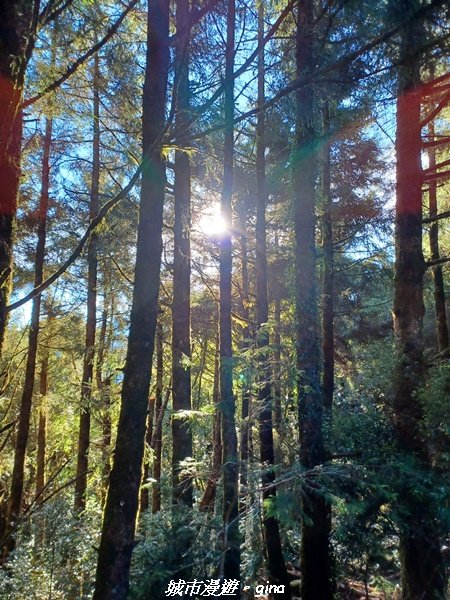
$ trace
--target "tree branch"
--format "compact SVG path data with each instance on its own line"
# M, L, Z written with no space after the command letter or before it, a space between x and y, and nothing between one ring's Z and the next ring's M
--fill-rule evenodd
M139 0L132 0L125 10L121 14L115 22L108 30L102 39L88 50L88 51L76 60L73 64L69 66L65 73L39 93L32 97L25 100L21 106L21 110L33 104L44 96L58 88L77 71L77 69L106 44L117 31L128 14L137 4Z
M443 97L434 109L420 122L420 126L423 128L430 122L446 107L450 100L450 92L449 92L443 96Z
M281 25L284 20L296 4L297 0L290 0L277 19L257 47L241 66L233 74L233 81L245 72L258 55L261 50L273 36ZM186 125L187 131L199 116L200 116L213 105L216 100L222 95L228 82L225 82L219 86L209 99L200 107L196 109L198 115L191 119Z
M435 173L437 169L438 169L449 166L450 164L450 160L445 160L447 161L444 161L434 165L433 167L430 167L424 170L425 175Z
M317 83L317 78L331 72L335 72L343 69L357 58L363 55L391 39L405 24L394 27L388 31L380 35L361 47L351 53L344 56L335 62L319 70L315 73L311 73L302 78L298 78L293 81L260 107L256 107L240 115L234 119L234 125L272 106L280 100L301 88L314 82ZM430 4L419 9L411 19L412 22L416 19L425 17L430 9L434 8L442 4L444 0L433 0ZM188 138L191 140L202 138L209 134L224 128L223 123ZM216 94L198 110L202 111L210 106L217 98L223 90L223 86L219 87L220 92L216 97ZM235 78L245 69L249 66L248 61L235 73ZM267 35L263 42L263 47L267 42ZM268 35L273 35L271 30Z
M53 21L65 10L73 3L73 0L67 0L61 4L61 6L57 7L57 0L49 0L49 1L42 11L39 16L39 23L41 27L44 26Z
M142 161L138 168L128 183L119 193L104 204L101 208L96 216L92 220L72 253L62 265L49 277L41 284L33 289L32 291L20 299L7 306L5 310L9 312L21 306L40 294L59 278L80 255L91 234L115 205L129 193L139 178L142 168Z
M450 143L450 136L443 136L443 137L428 141L423 142L423 147L426 148L436 147Z
M449 210L436 215L430 216L423 219L423 224L433 223L434 222L450 217L450 210Z
M120 26L130 11L137 5L139 0L132 0L115 22L108 30L102 39L92 47L67 68L66 72L36 95L24 101L21 106L22 109L27 107L33 104L44 96L58 88L74 74L82 64L84 64L88 59L99 51L112 37L118 30ZM190 23L188 27L190 29L198 23L203 17L208 12L218 3L218 0L210 0L205 6L200 9L193 11ZM54 19L74 1L72 0L66 0L62 6L45 18L46 7L41 14L41 18L45 19L44 23L48 23L49 21ZM170 43L174 43L180 35L184 35L185 31L180 31L171 36Z
M450 262L450 257L444 257L442 258L436 259L428 261L425 264L425 268L429 268L437 266Z
M438 179L445 178L450 176L450 170L446 170L439 173L429 173L424 175L424 181L428 181Z

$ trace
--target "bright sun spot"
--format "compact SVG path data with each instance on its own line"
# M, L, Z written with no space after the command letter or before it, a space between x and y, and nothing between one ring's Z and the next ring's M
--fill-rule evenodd
M220 206L216 204L203 213L203 214L199 221L199 226L200 230L204 235L209 236L216 236L224 233L227 229L225 220L221 214L220 210Z

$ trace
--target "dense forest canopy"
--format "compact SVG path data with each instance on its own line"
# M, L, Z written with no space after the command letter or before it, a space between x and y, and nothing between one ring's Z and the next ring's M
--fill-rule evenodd
M257 0L123 0L0 0L0 597L7 599L141 599L218 597L319 600L346 599L442 600L447 597L449 568L450 354L448 317L450 242L450 13L446 0Z

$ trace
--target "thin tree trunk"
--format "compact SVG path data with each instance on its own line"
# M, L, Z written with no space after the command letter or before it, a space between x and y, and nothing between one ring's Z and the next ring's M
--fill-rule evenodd
M449 338L448 325L446 311L446 300L442 265L438 264L432 268L434 291L434 299L436 323L436 330L439 352L444 351L449 345ZM439 222L433 221L430 226L429 234L430 252L430 259L437 262L440 258L439 241ZM437 217L437 179L430 179L429 184L429 218ZM434 146L430 146L428 150L429 168L431 171L435 170L436 164L436 151ZM428 128L429 140L433 141L435 137L434 122L430 121Z
M217 484L220 478L222 454L221 423L220 400L219 365L219 357L218 338L216 342L214 369L213 396L214 407L215 407L213 426L213 450L211 470L205 490L199 505L201 511L212 511L214 507L214 503L216 496Z
M322 169L322 196L323 200L322 233L322 241L324 262L322 308L322 344L323 366L323 402L327 413L331 416L334 388L335 351L334 344L334 268L333 245L332 208L330 173L330 142L326 141L323 148ZM324 136L327 140L329 129L329 109L326 105L323 110Z
M152 446L154 450L153 477L155 481L153 486L152 501L152 513L160 512L161 507L161 489L160 484L161 476L162 454L162 428L163 406L163 364L164 360L163 353L163 330L161 322L158 322L156 336L156 380L155 403L155 428L152 440Z
M395 237L396 252L393 313L397 355L394 385L394 421L397 445L400 452L416 458L425 470L430 468L427 444L422 435L423 409L417 393L424 380L425 370L423 355L423 318L424 314L423 281L425 266L422 248L422 188L420 106L420 52L424 37L423 23L417 19L402 29L400 43L400 59L397 108L397 124L396 147L397 169ZM426 497L420 498L413 494L409 497L404 496L402 501L408 513L408 522L401 525L400 538L400 555L402 567L402 588L404 600L414 600L445 597L445 581L443 564L434 516L431 512L430 503ZM403 0L399 9L406 13L415 7Z
M240 226L241 281L242 292L241 303L241 315L246 324L243 328L242 333L241 351L244 353L250 348L249 340L250 336L249 317L249 282L247 248L247 203L245 197L241 203ZM242 376L241 409L241 426L240 449L240 483L242 488L245 488L247 484L247 478L249 455L249 431L250 427L249 412L251 399L249 375L249 369L244 368ZM246 498L247 494L241 496L240 507L241 512L246 509Z
M265 164L265 112L263 108L265 100L264 78L265 74L264 49L261 44L264 36L264 5L261 1L258 6L258 42L260 46L258 57L258 105L260 109L257 118L256 141L256 257L255 269L256 277L256 299L257 347L261 354L258 367L258 403L260 454L262 467L263 525L264 539L267 555L267 562L271 580L276 585L284 585L283 598L290 598L290 584L283 555L279 525L277 518L268 514L267 502L274 503L276 498L275 473L273 468L274 460L273 428L272 421L272 400L270 376L270 365L267 352L269 341L269 336L267 328L268 316L267 267L266 232L266 187Z
M198 374L194 382L192 388L197 387L196 398L196 402L192 401L193 409L198 411L201 406L201 397L202 393L203 377L206 363L208 346L208 339L204 338L202 345L201 356L198 367Z
M112 432L111 415L111 375L109 374L103 377L103 371L105 352L110 350L112 341L113 315L114 312L112 294L110 304L110 331L107 344L108 310L108 285L105 281L104 288L104 296L101 323L98 346L97 361L95 372L97 389L100 397L101 406L102 450L102 472L101 503L103 507L106 499L110 469L111 441ZM107 276L105 272L105 280Z
M87 260L88 264L87 299L87 310L85 334L85 349L83 363L83 370L81 386L81 409L80 414L76 476L74 502L74 508L79 513L85 510L86 504L88 460L90 441L91 405L95 352L96 324L97 290L97 258L98 236L94 230L89 239ZM97 53L94 58L93 81L93 159L91 181L89 217L91 221L98 212L99 204L100 154L100 131L99 58Z
M48 411L47 406L48 381L49 351L47 346L43 351L40 374L39 385L40 402L39 407L37 442L36 475L36 501L37 505L41 504L43 498L42 494L45 488L47 433L47 415ZM38 549L44 545L45 535L45 527L46 519L45 513L36 515L36 525L35 548ZM51 317L49 314L47 324L49 326L51 322Z
M142 477L143 485L140 494L140 514L149 509L149 492L148 481L150 473L150 466L148 458L146 460L144 456L143 479ZM146 448L150 448L152 442L154 427L155 403L155 398L150 396L148 403L148 412L146 434L145 440Z
M279 288L277 281L274 281L274 315L275 327L273 344L274 342L273 390L274 418L274 427L280 439L283 434L282 403L281 368L281 300ZM279 249L278 238L277 232L275 232L275 246L277 254ZM275 448L276 454L279 451ZM277 445L280 446L280 440Z
M47 347L44 351L41 363L40 379L39 384L40 402L38 423L37 446L36 488L36 495L39 504L41 499L40 495L45 487L46 446L47 436L47 406L48 378L49 352Z
M189 417L181 412L191 410L191 370L190 366L191 354L190 325L190 231L191 226L190 203L190 161L186 151L176 151L175 159L174 201L175 205L174 226L174 255L172 321L172 375L173 397L172 434L173 443L172 462L173 500L174 504L183 504L192 508L193 498L193 478L183 473L180 463L192 455L192 435ZM186 136L186 125L189 118L189 0L176 0L176 22L177 32L186 32L177 39L176 48L176 114L175 118L176 138Z
M40 319L41 295L33 298L32 305L24 385L21 400L15 448L11 488L8 510L7 531L13 529L19 517L21 509L23 492L25 459L29 433L31 412L34 389L39 330ZM43 273L45 254L46 232L46 226L49 196L50 174L50 160L52 129L52 119L47 117L46 122L43 153L41 189L38 212L38 219L37 242L34 265L34 286L40 285L43 279ZM14 539L10 536L5 549L6 554L15 547Z
M227 228L221 239L220 246L220 293L219 312L220 334L220 386L223 454L222 466L223 472L223 561L220 575L228 579L240 579L240 545L238 503L238 454L235 415L235 398L233 394L232 341L231 316L232 284L232 245L231 234L232 212L234 133L233 129L234 109L234 86L233 73L234 69L235 13L234 0L227 0L227 24L224 113L225 128L224 133L224 152L223 185L221 199L221 211Z
M323 401L320 377L320 348L318 330L315 231L315 180L317 157L314 151L315 127L313 87L305 86L296 92L297 109L296 124L297 147L294 162L294 212L296 248L296 336L298 411L300 438L300 462L307 471L325 462L326 458L322 431L323 413ZM330 526L330 508L312 475L306 479L301 509L306 516L302 521L302 531L300 564L302 576L301 595L303 600L331 600L333 596L331 569ZM314 42L314 27L313 0L299 0L296 56L298 77L310 76L314 66L313 46Z
M148 3L147 54L143 101L143 151L145 163L142 173L141 196L132 308L116 446L104 516L95 583L94 600L117 599L124 600L128 594L130 561L133 548L140 487L152 359L158 310L162 240L162 227L165 181L165 163L162 153L162 133L164 128L169 58L169 0L156 0Z

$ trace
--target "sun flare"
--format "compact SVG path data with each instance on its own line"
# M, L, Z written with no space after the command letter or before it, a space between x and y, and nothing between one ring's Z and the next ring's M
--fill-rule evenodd
M215 236L220 235L226 232L227 228L226 222L221 213L219 205L215 205L204 212L199 221L199 228L203 235L210 236Z

